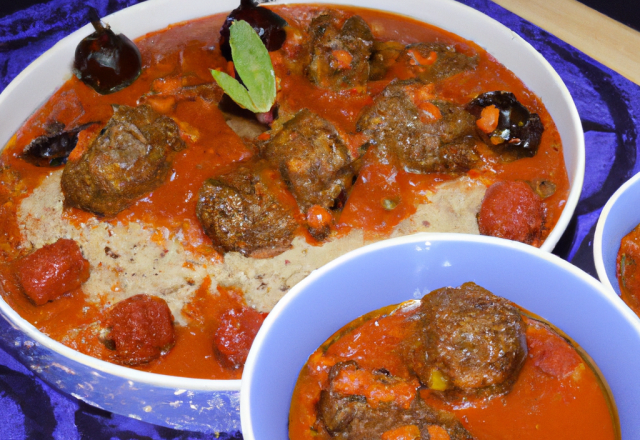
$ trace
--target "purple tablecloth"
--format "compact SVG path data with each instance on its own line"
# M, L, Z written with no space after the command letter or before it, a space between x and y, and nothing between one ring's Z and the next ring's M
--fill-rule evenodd
M629 81L577 50L488 0L459 0L464 3L483 12L514 30L543 54L564 80L576 103L585 133L586 147L586 170L584 188L573 219L554 252L596 277L592 253L592 243L595 226L602 207L617 188L640 169L636 159L640 146L636 128L640 119L640 87ZM186 439L220 439L243 438L238 432L216 434L180 431L143 422L96 409L47 385L12 357L12 346L0 347L0 410L3 420L0 424L0 439ZM21 70L60 39L86 23L87 6L94 6L102 17L142 0L52 0L0 18L0 90L4 89Z

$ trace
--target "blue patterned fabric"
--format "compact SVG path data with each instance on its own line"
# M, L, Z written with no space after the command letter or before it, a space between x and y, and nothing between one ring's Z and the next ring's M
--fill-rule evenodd
M640 169L636 159L640 147L637 130L640 120L640 87L624 78L549 34L488 0L459 0L464 3L485 13L515 31L542 53L562 77L576 102L585 133L586 145L586 172L584 189L573 220L554 252L596 277L592 253L592 241L596 223L603 206L616 189ZM3 345L0 349L0 412L3 420L0 424L0 439L10 440L35 439L242 439L240 432L216 434L180 431L105 412L58 391L39 379L11 356L13 347ZM50 0L0 18L0 90L4 89L19 72L57 41L86 23L87 8L92 5L103 16L139 2L141 0ZM8 325L1 319L0 325Z

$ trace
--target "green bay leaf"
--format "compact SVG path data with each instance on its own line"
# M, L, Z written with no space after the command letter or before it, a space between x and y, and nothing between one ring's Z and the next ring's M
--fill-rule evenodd
M215 70L211 70L212 75L218 84L225 92L228 95L238 104L242 107L254 112L255 112L253 102L246 88L234 78L223 72Z
M255 113L263 113L269 111L275 102L276 94L276 86L275 75L269 54L259 36L247 22L242 20L233 22L230 28L230 36L229 40L234 66L243 82L244 86L224 72L212 71L213 77L223 90L239 105Z

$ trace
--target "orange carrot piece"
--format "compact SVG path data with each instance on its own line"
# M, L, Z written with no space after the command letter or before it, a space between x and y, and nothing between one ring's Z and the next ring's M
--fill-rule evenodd
M335 63L335 67L342 69L347 69L351 68L351 64L353 57L348 51L344 50L333 50L332 53Z
M382 435L382 440L416 440L421 438L421 434L418 426L414 425L407 425L384 432Z
M167 94L174 93L178 91L182 88L183 84L182 83L183 77L176 75L172 75L166 77L158 78L153 81L151 87L152 91L158 94L163 93Z
M341 394L350 395L361 395L365 397L368 403L372 408L376 408L380 404L386 402L394 402L404 408L408 408L416 395L416 389L420 386L418 380L406 381L402 381L388 384L377 380L372 372L362 369L357 370L342 370L335 379L332 384L333 389Z
M430 425L427 429L431 440L450 440L450 437L448 433L441 426L435 425Z
M307 214L307 222L311 228L316 229L321 229L328 226L332 223L333 219L332 215L323 207L319 205L313 205L308 209Z
M80 159L80 158L98 136L100 132L104 126L100 124L94 124L79 132L78 137L78 141L75 148L71 152L68 158L68 162L74 162Z
M435 99L434 85L433 83L418 87L414 94L416 100L421 101L426 101Z
M435 121L441 118L442 116L441 112L440 112L439 108L432 103L427 101L423 101L418 104L418 107L425 113L421 116L421 120L426 123L430 123Z
M476 121L476 125L477 125L479 129L486 133L490 133L494 131L497 127L499 119L500 111L495 105L489 105L491 106L484 107L481 113L481 117Z

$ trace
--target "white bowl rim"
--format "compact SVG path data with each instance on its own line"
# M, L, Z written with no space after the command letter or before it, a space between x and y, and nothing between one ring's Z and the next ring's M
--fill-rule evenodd
M250 416L251 400L250 390L255 370L256 360L259 351L265 339L280 315L299 295L303 294L307 287L335 267L357 258L364 254L371 253L383 249L412 243L447 242L461 242L484 243L532 255L559 266L593 287L595 291L614 306L621 313L640 336L640 321L619 297L611 295L598 280L569 262L553 254L525 244L495 237L468 234L446 233L420 233L408 236L397 237L368 245L350 252L332 261L308 276L290 290L277 304L265 320L257 335L251 348L245 366L240 393L240 407L241 423L243 435L246 440L251 440L255 438L252 421Z
M599 279L605 287L618 296L617 290L614 286L607 273L603 257L603 238L604 228L611 210L617 202L620 197L632 186L636 184L640 179L640 172L638 172L617 189L605 205L598 219L594 235L593 250L594 261L597 274ZM616 278L615 282L618 283Z
M45 347L57 352L74 361L99 371L126 379L161 387L179 388L209 391L231 391L241 389L241 380L215 380L178 377L141 371L109 363L78 352L46 336L17 314L4 300L0 297L0 312L11 321L12 325L16 325L22 329L26 335ZM550 63L525 40L502 24L478 10L452 0L432 0L476 16L479 20L491 22L500 32L508 32L513 40L517 41L529 50L527 54L538 62L555 82L560 96L568 105L567 110L572 121L571 130L577 135L575 174L573 181L570 181L571 190L562 213L555 226L541 247L543 251L551 252L564 232L578 203L584 177L585 163L585 153L583 132L576 106L565 84ZM17 87L33 72L38 70L47 60L56 56L63 46L76 43L93 31L91 25L87 24L62 39L35 60L17 76L0 94L0 108ZM150 11L176 2L173 0L149 0L118 11L103 18L114 30L118 31L118 26L132 15ZM349 5L354 0L277 0L268 4L305 4ZM200 11L197 6L204 0L182 0L181 5L189 12L193 10ZM171 20L178 23L188 20L223 12L211 7L211 12L180 20ZM365 5L359 7L384 10L394 13L403 14L392 10ZM134 39L153 31L149 30L138 35L130 32L129 36ZM421 0L404 0L407 2L422 6ZM451 31L459 35L461 31Z

